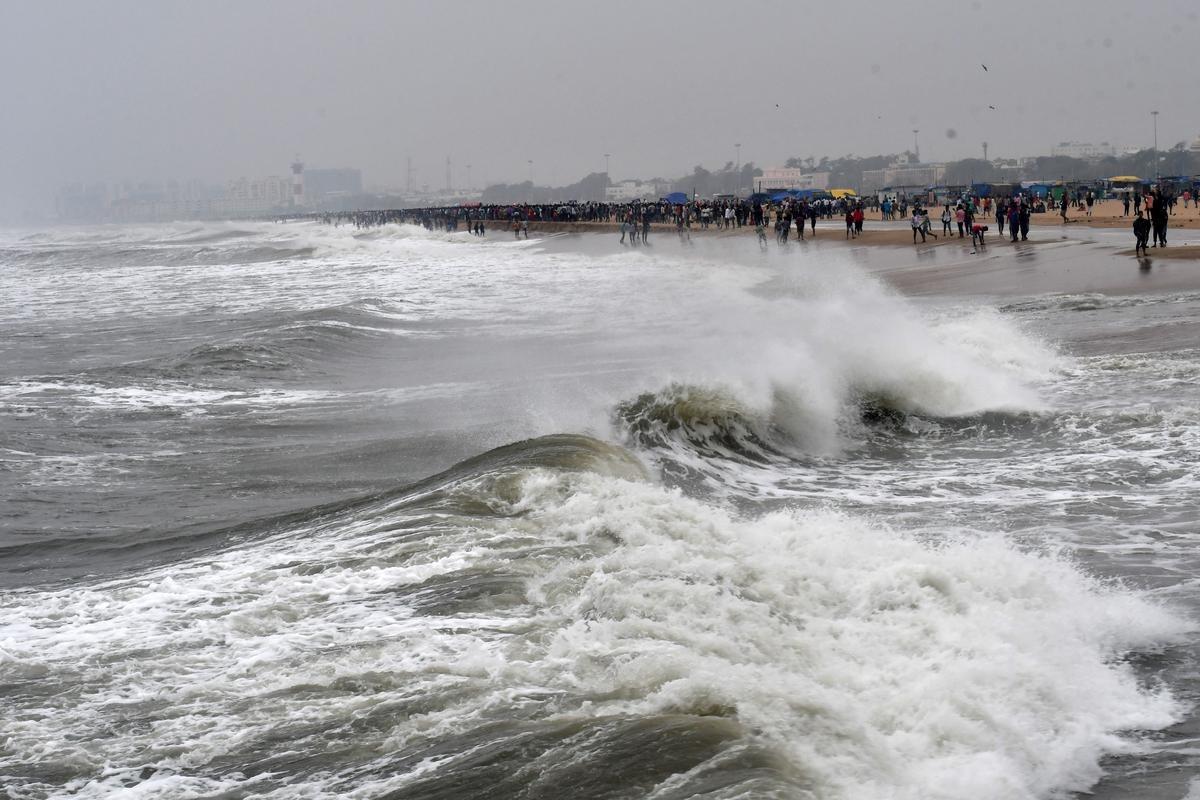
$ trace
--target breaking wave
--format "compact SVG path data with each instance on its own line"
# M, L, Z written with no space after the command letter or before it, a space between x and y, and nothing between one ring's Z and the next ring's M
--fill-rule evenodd
M1102 755L1136 750L1137 739L1120 733L1169 725L1180 710L1165 690L1140 686L1122 657L1169 645L1186 626L1144 598L1086 577L1065 560L1018 551L998 539L923 541L868 519L827 511L775 513L745 518L652 484L633 454L585 436L553 436L492 450L412 487L281 518L227 548L133 576L9 596L0 630L0 661L9 711L0 722L0 770L18 797L99 796L122 790L153 796L220 793L266 797L481 797L545 786L566 797L612 792L649 797L783 795L833 798L1035 796L1085 789L1097 779ZM698 425L715 415L704 409L691 417Z

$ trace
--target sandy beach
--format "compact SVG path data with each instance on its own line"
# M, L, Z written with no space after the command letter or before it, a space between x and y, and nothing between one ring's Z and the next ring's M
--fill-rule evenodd
M1063 224L1057 215L1043 214L1033 215L1029 241L1013 243L1006 234L1000 235L993 220L989 220L986 247L988 251L1002 251L1012 248L1026 248L1054 242L1103 242L1111 255L1133 258L1133 235L1130 229L1127 237L1121 237L1118 231L1131 228L1132 219L1120 216L1122 207L1114 201L1098 206L1090 220L1080 219ZM790 230L789 244L799 246L814 244L862 247L901 247L924 251L950 247L972 249L970 237L960 238L955 230L950 236L940 234L941 222L934 222L934 234L914 243L911 227L903 221L880 221L877 213L867 217L863 232L856 237L846 238L844 224L839 218L818 220L815 234L806 226L804 240L797 239L795 227ZM1172 218L1167 232L1171 247L1152 249L1148 259L1193 260L1200 259L1200 210L1181 208ZM531 235L574 233L591 233L619 235L620 224L616 222L559 222L533 221L528 224ZM756 229L749 225L738 228L692 225L687 236L709 238L753 237ZM678 235L674 224L656 224L651 227L651 240ZM488 229L488 236L512 235L509 223L494 221ZM770 246L776 245L773 229L767 231Z

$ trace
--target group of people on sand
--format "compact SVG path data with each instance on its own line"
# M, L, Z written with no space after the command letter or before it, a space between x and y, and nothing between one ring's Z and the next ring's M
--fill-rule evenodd
M1132 227L1135 235L1135 256L1139 253L1148 254L1147 241L1152 233L1155 242L1151 246L1157 248L1167 246L1166 236L1172 204L1159 190L1155 189L1136 199L1145 211L1138 207Z
M625 244L628 235L628 244L636 246L639 242L639 235L641 244L647 244L651 221L651 214L644 212L636 214L630 210L620 224L621 243Z
M815 237L817 219L826 213L825 209L816 203L811 203L804 199L790 199L785 201L775 209L775 219L774 228L777 241L781 243L787 243L792 225L794 222L799 240L804 240L806 223L811 227L811 234ZM761 240L765 238L763 230L770 218L770 209L755 201L751 209L751 215Z
M1028 240L1031 207L1028 199L1022 195L1008 198L1000 198L994 201L990 198L981 206L971 199L959 200L953 207L948 203L944 204L940 214L941 228L940 237L952 238L957 228L957 237L961 239L970 237L974 246L983 246L989 226L980 220L987 220L987 214L994 210L998 233L1003 236L1007 224L1012 242ZM934 232L929 211L918 202L914 202L911 215L909 219L914 243L927 242L929 236L938 240L939 234Z

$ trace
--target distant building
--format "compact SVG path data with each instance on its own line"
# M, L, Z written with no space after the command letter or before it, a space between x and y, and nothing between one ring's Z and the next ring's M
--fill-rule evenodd
M946 170L945 164L935 163L915 163L904 159L882 169L862 171L862 194L873 194L884 188L904 190L908 193L915 191L922 191L928 187L940 185L944 182Z
M755 193L806 189L823 190L829 187L829 172L806 172L803 168L771 167L763 170L763 174L752 179Z
M286 177L271 176L264 178L252 179L242 178L229 182L224 197L214 201L212 211L222 215L249 214L277 210L288 206L294 195L293 181Z
M1187 148L1189 152L1196 153L1200 153L1200 136L1197 136L1190 144Z
M1072 141L1068 142L1061 142L1052 149L1051 155L1055 157L1067 157L1086 160L1097 160L1105 157L1116 156L1117 148L1107 142L1102 142L1098 145L1080 142Z
M628 202L634 200L652 200L657 199L661 196L663 188L661 184L654 182L646 182L635 180L624 180L605 188L605 200L611 202Z
M304 174L304 191L309 205L319 205L323 199L361 195L363 191L362 173L359 169L347 168L324 168L322 169L305 169Z

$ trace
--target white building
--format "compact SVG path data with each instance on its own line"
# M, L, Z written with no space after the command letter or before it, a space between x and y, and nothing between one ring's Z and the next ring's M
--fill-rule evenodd
M911 190L917 190L940 185L944 182L946 168L944 164L930 163L909 163L905 159L883 169L862 171L862 194L873 194L884 188Z
M1194 153L1200 153L1200 136L1197 136L1190 144L1188 147L1188 151Z
M1098 145L1080 142L1072 141L1068 142L1061 142L1053 148L1051 155L1055 157L1067 157L1086 160L1103 158L1116 155L1117 149L1108 142L1102 142Z
M829 172L806 172L801 168L771 167L763 170L763 174L753 179L754 191L767 193L786 190L799 190L804 189L823 190L829 187Z
M656 200L660 195L660 185L652 182L643 182L636 180L625 180L609 186L605 190L605 200L611 202L627 202L635 200Z
M290 205L293 195L293 182L285 177L271 176L257 179L241 178L228 183L225 195L216 205L217 212L227 214L251 213L276 210Z

